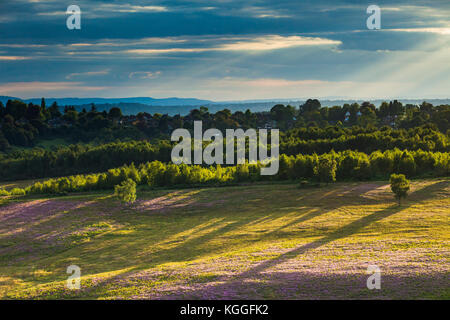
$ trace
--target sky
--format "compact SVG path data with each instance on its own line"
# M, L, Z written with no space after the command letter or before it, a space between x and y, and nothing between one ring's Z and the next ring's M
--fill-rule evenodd
M83 0L0 0L0 94L22 98L47 97L153 97L157 98L176 97L207 99L217 101L268 99L340 98L450 98L450 0L420 1L392 1L252 0L179 1L127 0L123 1ZM68 30L66 21L69 16L66 12L69 5L77 5L81 10L81 29ZM369 30L365 22L371 14L366 12L368 5L378 5L381 10L381 29Z

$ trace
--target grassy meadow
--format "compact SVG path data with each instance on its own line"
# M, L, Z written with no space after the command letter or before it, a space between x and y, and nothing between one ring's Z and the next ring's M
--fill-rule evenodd
M400 206L395 202L387 181L371 182L337 183L317 188L300 188L295 183L242 185L233 187L139 191L137 201L132 205L123 205L108 192L74 194L61 197L27 197L3 199L0 205L0 298L7 299L296 299L449 299L450 215L450 179L445 179L413 180L409 196ZM67 276L66 269L70 264L81 267L81 290L70 290L65 287ZM373 264L381 269L381 290L367 290L367 267Z

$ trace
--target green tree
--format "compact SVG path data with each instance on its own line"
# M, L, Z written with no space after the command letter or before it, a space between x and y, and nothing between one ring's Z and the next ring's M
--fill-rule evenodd
M410 189L410 183L403 174L392 174L390 177L390 183L391 189L399 203L400 206L401 204L401 200L402 198L406 198L407 194Z
M319 161L317 166L315 170L315 174L316 174L320 182L325 182L327 183L336 181L336 168L337 166L336 161L332 158L328 156L321 156L320 158L319 156Z
M321 108L321 104L319 100L315 99L308 99L304 104L300 106L300 109L301 113L312 112L317 111Z
M129 204L135 202L136 198L136 183L131 179L127 179L120 184L115 186L115 195L121 202Z
M43 118L43 116L41 112L41 108L37 105L30 103L28 106L26 113L26 118L29 120L38 119L42 120Z
M109 112L108 116L112 119L117 119L122 117L122 113L121 109L117 107L114 107L110 109Z
M394 102L391 101L389 105L390 109L390 114L395 116L399 116L404 114L405 110L405 108L402 104L402 103L396 100L392 101Z
M402 155L399 162L399 172L404 174L409 177L415 175L416 171L416 166L414 158L409 152L405 150L402 154Z
M276 104L271 110L271 116L277 121L287 121L292 120L293 117L295 113L295 108L289 105L285 106L281 104Z
M53 119L60 117L61 117L61 113L57 104L55 100L48 110L49 110L50 116ZM44 103L45 105L45 100Z
M6 113L11 115L16 120L20 120L18 119L24 118L27 112L27 106L24 102L17 100L8 100L6 106Z
M44 112L46 108L46 103L44 98L42 98L41 101L41 111Z
M12 188L14 189L10 190L10 194L13 195L21 196L26 194L25 190L20 188Z
M390 114L390 107L388 103L384 101L385 102L382 102L379 108L378 113L379 117L382 119L383 119L387 118Z
M75 124L78 120L78 115L77 111L73 110L69 110L64 114L63 119L66 121L72 124Z

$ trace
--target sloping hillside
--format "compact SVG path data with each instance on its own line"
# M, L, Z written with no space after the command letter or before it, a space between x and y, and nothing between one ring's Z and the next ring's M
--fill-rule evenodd
M395 202L386 182L354 183L338 183L321 188L300 189L295 184L258 185L218 188L148 191L139 192L137 203L129 207L123 206L109 194L87 194L55 198L44 198L13 201L0 207L0 298L124 298L157 299L180 298L224 299L239 298L246 299L361 298L368 299L391 298L449 298L450 183L448 179L413 181L410 195L400 208ZM66 269L70 264L81 267L81 291L71 291L65 287L67 276ZM377 265L381 271L381 290L367 290L368 265Z

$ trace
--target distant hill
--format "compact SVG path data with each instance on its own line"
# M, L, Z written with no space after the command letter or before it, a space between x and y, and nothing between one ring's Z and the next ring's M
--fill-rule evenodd
M148 97L135 97L133 98L45 98L47 106L56 101L61 106L70 105L74 106L87 105L92 103L96 104L114 104L125 103L140 104L150 106L156 105L157 106L173 106L171 105L189 106L207 104L214 103L211 101L192 98L175 98L177 97L160 99ZM41 98L24 99L16 98L17 97L0 96L0 100L5 104L10 99L14 99L21 100L27 103L40 104L41 102Z
M233 112L240 111L245 112L248 108L253 112L260 112L269 111L275 105L279 103L286 105L288 104L297 107L305 102L305 100L296 100L282 99L251 101L253 100L241 101L217 102L192 98L174 98L158 99L147 97L137 97L135 98L62 98L46 98L46 102L47 106L51 105L55 100L62 109L66 105L75 106L80 112L83 108L89 110L93 102L96 106L97 110L101 111L105 110L107 111L113 107L119 107L125 115L136 114L140 112L168 114L172 116L177 114L186 115L193 109L202 106L206 106L212 114L226 108ZM356 102L360 104L365 101L369 101L378 107L384 101L389 101L392 99L372 99L368 100L358 99L319 99L322 106L341 106L347 103L350 104ZM424 100L435 105L450 104L450 99L397 99L404 104L421 104ZM23 99L5 96L0 96L0 100L4 105L10 99L14 99L21 100L27 103L31 102L35 104L40 104L41 98L27 99Z
M279 103L286 105L289 104L297 107L306 101L286 101L271 101L249 102L223 102L207 103L196 105L174 105L168 106L148 105L137 103L100 104L96 104L97 110L101 111L105 110L107 111L113 107L119 107L125 115L136 114L140 112L146 112L152 114L156 113L165 114L172 116L179 114L183 116L188 114L193 109L202 106L207 107L210 113L216 113L216 112L224 109L228 109L232 112L240 111L245 112L248 108L253 112L259 112L270 111L273 106ZM450 99L431 99L411 100L405 99L400 101L404 104L420 104L425 100L435 105L450 104ZM347 103L350 104L356 102L360 104L365 100L321 100L321 105L331 107L337 105L341 106ZM77 106L76 109L80 111L84 108L89 111L90 107L90 104ZM371 100L377 107L384 101L391 101L388 99L384 100Z
M210 113L216 113L216 112L224 109L228 109L232 112L241 111L245 112L248 108L253 112L258 112L269 111L277 103L275 102L247 103L239 104L217 104L213 103L194 105L180 105L164 106L148 105L137 103L122 103L115 104L95 104L96 108L99 112L104 110L108 111L113 107L118 107L121 109L123 114L127 115L136 114L140 112L146 112L152 114L156 113L165 114L172 116L179 114L183 116L188 114L193 109L203 106L207 107ZM89 104L83 105L75 106L76 110L81 111L84 107L88 112L92 106Z

